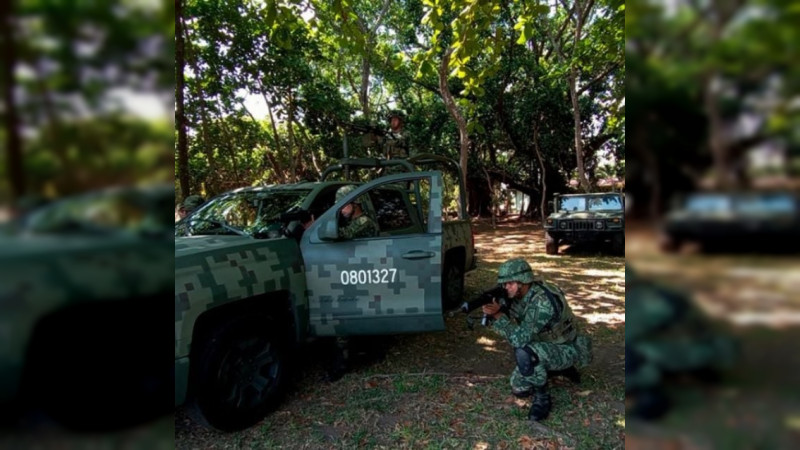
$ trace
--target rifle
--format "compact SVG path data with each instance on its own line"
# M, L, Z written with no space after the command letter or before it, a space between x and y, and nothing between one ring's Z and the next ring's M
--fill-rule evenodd
M486 304L492 303L493 299L498 299L499 303L501 303L501 311L507 310L507 305L506 298L507 292L503 286L498 285L493 288L485 291L472 300L463 303L460 308L462 312L469 314L474 310ZM488 325L490 318L485 314L482 319L481 324L484 326Z

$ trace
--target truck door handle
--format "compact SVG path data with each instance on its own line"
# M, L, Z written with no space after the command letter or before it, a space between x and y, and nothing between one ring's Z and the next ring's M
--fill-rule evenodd
M436 255L434 252L417 250L413 250L402 255L402 258L415 260L416 259L430 258Z

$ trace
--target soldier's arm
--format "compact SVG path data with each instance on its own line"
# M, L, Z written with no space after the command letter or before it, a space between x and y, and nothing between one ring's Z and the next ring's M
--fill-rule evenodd
M518 326L510 320L507 315L503 315L494 323L493 327L502 335L507 338L513 347L520 347L532 341L535 335L539 333L550 321L555 313L549 301L544 298L544 293L539 292L531 299L532 304L527 310L523 319Z

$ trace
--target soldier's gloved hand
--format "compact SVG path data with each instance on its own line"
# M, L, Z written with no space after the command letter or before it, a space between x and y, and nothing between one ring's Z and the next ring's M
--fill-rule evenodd
M492 303L486 304L482 306L482 310L485 315L490 316L494 318L499 318L496 316L500 311L501 305L493 298Z

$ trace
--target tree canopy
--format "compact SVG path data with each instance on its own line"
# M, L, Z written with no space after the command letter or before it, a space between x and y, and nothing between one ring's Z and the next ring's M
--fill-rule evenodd
M452 0L250 1L233 2L185 0L177 3L176 73L182 82L178 98L176 173L182 197L198 191L210 196L241 185L289 182L317 177L326 164L344 155L377 156L380 130L387 130L386 113L398 109L405 113L405 132L412 152L441 154L458 160L469 175L470 210L474 214L489 212L494 192L501 181L542 201L548 184L551 192L565 190L570 179L580 180L583 189L593 189L600 160L616 161L617 177L624 166L624 37L624 7L620 2L585 0L544 3ZM532 200L531 215L542 203Z

